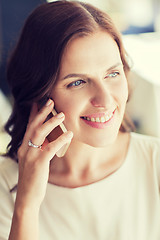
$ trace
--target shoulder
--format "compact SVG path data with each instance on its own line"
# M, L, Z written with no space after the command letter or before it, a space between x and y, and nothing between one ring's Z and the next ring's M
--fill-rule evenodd
M142 166L150 172L154 172L154 175L156 175L160 185L160 138L155 137L151 136L143 135L135 133L131 133L130 146L133 158L136 163L138 162L138 165L142 164Z
M16 196L16 192L15 191L11 193L10 191L16 184L17 186L18 176L18 164L9 158L5 157L0 157L0 239L8 239L9 232L11 224L13 212L14 210L14 205Z
M155 137L146 135L139 134L137 133L133 133L132 131L131 136L131 144L134 145L135 148L140 148L141 151L143 152L143 151L148 153L152 153L156 152L160 154L160 138Z
M10 190L17 184L18 180L18 164L10 158L6 157L0 157L0 189L7 188Z

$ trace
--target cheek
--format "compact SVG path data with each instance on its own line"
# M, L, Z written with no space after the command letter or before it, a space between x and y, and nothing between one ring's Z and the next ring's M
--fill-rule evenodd
M118 88L119 95L121 99L122 102L125 103L127 102L128 98L128 83L126 78L124 77L122 80L121 84L119 86L119 90Z
M61 112L61 111L65 114L65 118L64 122L66 126L66 128L69 124L69 123L73 124L79 116L80 114L81 104L80 106L79 99L78 99L74 97L70 94L70 95L59 97L55 97L55 107L57 111L57 112Z
M86 102L87 101L86 96L88 96L89 95L85 93L87 92L81 91L74 91L58 90L52 95L54 95L53 99L55 102L55 108L56 108L58 112L62 111L65 113L66 117L68 117L79 113L79 115L82 108L83 108L84 102ZM82 100L83 98L83 102Z
M64 105L63 111L65 115L65 118L64 123L67 129L68 130L72 130L74 133L75 135L75 128L77 132L78 129L79 127L80 114L81 110L81 106L74 101L70 101L69 103L65 104Z
M124 87L124 92L125 100L127 103L129 91L128 87L128 84L127 79Z

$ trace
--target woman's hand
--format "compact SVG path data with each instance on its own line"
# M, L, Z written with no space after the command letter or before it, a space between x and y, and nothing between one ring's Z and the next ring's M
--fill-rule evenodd
M60 113L56 116L51 118L45 122L46 118L51 112L53 108L54 104L52 100L48 100L47 104L38 112L37 104L33 104L27 128L22 144L18 150L19 170L19 179L18 183L16 203L16 207L21 210L28 209L35 209L39 210L41 204L44 198L49 175L49 167L50 161L61 147L71 140L72 136L73 136L72 132L67 132L63 134L54 141L50 143L46 141L46 138L51 131L61 123L63 122L64 118L64 114ZM42 145L42 148L35 148L28 145L29 140L36 145Z
M58 126L64 119L64 115L65 114L61 113L53 117L46 121L47 116L50 114L54 106L53 101L49 100L46 105L38 112L37 104L33 104L27 128L22 144L18 150L19 170L19 178L18 183L17 194L12 222L11 231L10 230L9 240L28 240L32 239L37 240L39 239L39 211L40 207L45 195L49 174L49 169L50 161L54 156L59 149L68 142L70 142L73 135L73 132L67 132L63 134L54 141L50 143L46 141L46 138L54 128ZM28 145L29 140L34 144L39 146L43 145L42 148L35 148Z

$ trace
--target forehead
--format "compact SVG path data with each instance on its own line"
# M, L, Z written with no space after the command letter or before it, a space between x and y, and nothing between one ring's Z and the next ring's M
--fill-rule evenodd
M100 31L93 34L81 37L76 38L70 41L68 45L66 47L63 54L61 62L61 71L59 72L66 72L64 73L71 71L80 72L87 71L96 67L98 69L99 67L102 68L110 67L110 65L113 65L119 61L121 62L121 59L118 46L114 39L107 33L103 31Z

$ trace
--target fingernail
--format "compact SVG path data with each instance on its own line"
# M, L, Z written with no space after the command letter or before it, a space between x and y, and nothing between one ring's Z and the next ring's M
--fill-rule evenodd
M49 99L46 104L46 106L48 106L53 102L51 101L53 100Z
M60 118L63 118L64 117L64 113L62 112L58 114L54 117Z

